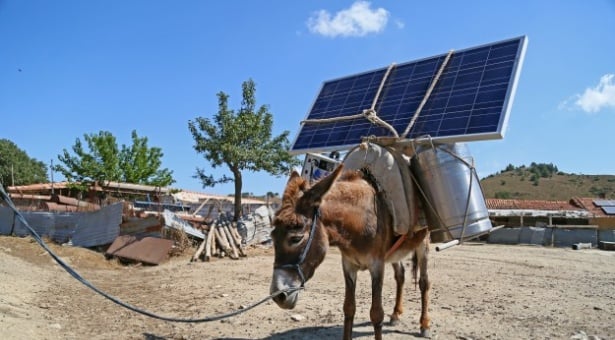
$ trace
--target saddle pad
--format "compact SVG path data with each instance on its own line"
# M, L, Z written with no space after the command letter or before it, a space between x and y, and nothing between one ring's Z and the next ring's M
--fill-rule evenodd
M386 202L393 219L393 228L396 234L406 234L411 231L416 224L417 218L417 210L414 184L410 176L410 160L392 147L386 147L370 142L364 142L349 151L343 161L344 167L351 170L368 169L378 183L386 198Z

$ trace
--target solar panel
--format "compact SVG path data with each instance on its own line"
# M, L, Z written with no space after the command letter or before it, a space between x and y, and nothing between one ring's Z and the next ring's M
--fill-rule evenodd
M597 199L592 202L597 206L603 207L606 206L615 206L615 200L601 200Z
M407 140L414 140L428 136L435 141L450 142L495 139L503 138L527 43L527 36L516 38L453 52L436 56L324 82L293 143L291 154L349 149L362 141L363 137L372 136L385 137L398 135ZM373 107L379 118L392 128L371 123L362 113Z
M615 215L615 206L602 206L601 208L604 212L605 214L610 215Z

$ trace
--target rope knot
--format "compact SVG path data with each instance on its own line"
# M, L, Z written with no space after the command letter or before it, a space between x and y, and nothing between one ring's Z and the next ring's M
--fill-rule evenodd
M372 108L368 109L364 109L362 113L368 121L369 120L371 123L376 124L378 121L377 112Z

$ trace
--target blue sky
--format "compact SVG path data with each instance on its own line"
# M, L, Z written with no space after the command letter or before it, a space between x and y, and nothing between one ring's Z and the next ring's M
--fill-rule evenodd
M231 109L240 107L242 81L252 78L257 84L257 105L267 104L274 117L274 135L289 129L292 140L324 81L447 52L525 35L530 39L504 139L468 143L480 177L500 171L509 164L553 163L562 171L587 174L615 174L615 155L613 148L615 129L615 0L576 1L568 0L461 1L80 1L0 0L0 138L9 139L33 158L48 163L85 134L109 131L123 144L129 144L132 129L164 152L163 167L171 169L177 182L174 187L210 193L232 194L233 184L205 188L193 177L196 167L211 169L203 157L194 151L188 121L200 116L211 117L217 112L217 92L229 93ZM282 191L286 180L263 173L245 173L243 191L258 194ZM230 173L218 168L213 174Z

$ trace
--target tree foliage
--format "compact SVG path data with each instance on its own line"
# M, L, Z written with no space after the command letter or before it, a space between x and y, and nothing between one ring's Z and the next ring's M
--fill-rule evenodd
M555 174L560 174L557 166L551 163L540 163L532 162L529 167L524 165L516 167L510 163L502 172L516 171L515 172L516 175L523 175L525 172L529 172L530 174L534 174L539 178L547 178L551 177Z
M196 152L201 154L208 161L212 168L226 167L233 177L224 175L218 179L202 168L197 168L194 178L200 179L204 187L214 186L219 183L234 182L235 186L235 220L241 216L242 172L247 171L264 171L275 176L281 176L289 173L294 166L298 165L299 161L288 153L290 146L288 139L289 131L285 131L279 135L272 137L273 116L266 105L257 106L255 96L256 87L253 79L242 82L242 102L238 111L229 109L228 102L229 96L223 92L218 92L218 111L212 118L198 117L188 122L188 127L195 141L194 148Z
M158 186L167 186L175 182L172 176L172 171L165 168L161 170L163 151L157 147L148 147L148 138L137 136L137 132L133 130L131 135L133 144L129 146L123 145L119 148L116 139L109 131L101 131L97 134L83 134L86 147L78 137L72 147L72 155L68 150L64 149L62 154L58 155L58 159L62 164L54 165L54 170L60 172L69 182L83 182L81 183L113 181Z
M17 147L12 141L5 139L0 139L0 184L5 187L15 185L24 185L48 182L47 171L45 163L29 157L26 152Z

